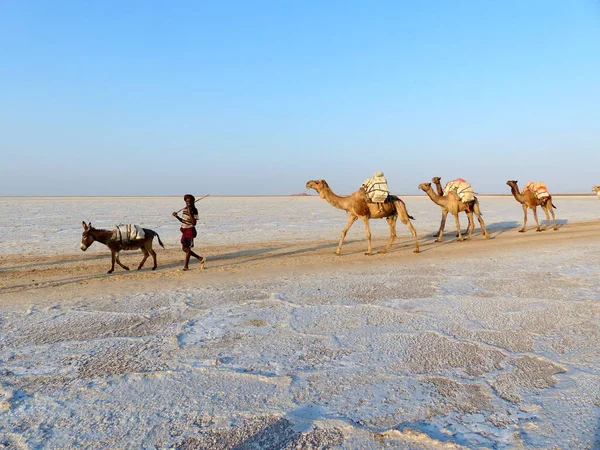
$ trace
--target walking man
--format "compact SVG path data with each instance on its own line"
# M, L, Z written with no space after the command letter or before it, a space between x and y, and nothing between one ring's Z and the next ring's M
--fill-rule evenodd
M185 194L184 199L186 205L182 213L182 217L179 217L177 212L173 212L172 215L178 219L182 223L180 230L182 234L181 240L182 248L186 255L183 271L189 270L189 264L190 256L197 258L200 262L200 267L203 271L206 258L195 253L192 249L194 246L194 238L198 235L195 226L198 219L198 211L195 205L195 197L190 194Z

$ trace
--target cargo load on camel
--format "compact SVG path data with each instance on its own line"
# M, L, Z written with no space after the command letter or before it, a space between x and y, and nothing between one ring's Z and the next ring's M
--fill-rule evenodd
M474 193L471 185L465 180L461 178L457 178L457 179L450 181L445 185L444 190L444 195L449 195L449 193L453 193L464 203L468 203L475 200L475 193Z
M138 225L132 224L121 224L117 225L113 232L114 239L122 243L128 243L145 239L145 233L142 227Z
M387 184L387 180L384 176L383 172L376 172L373 178L368 178L362 185L366 193L369 200L375 203L384 203L388 199L390 192Z
M539 200L543 200L551 196L550 195L544 182L528 182L522 191L530 191L534 193L535 197Z

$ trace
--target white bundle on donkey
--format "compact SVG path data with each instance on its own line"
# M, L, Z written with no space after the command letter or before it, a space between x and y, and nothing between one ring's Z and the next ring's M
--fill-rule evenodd
M123 243L128 243L139 240L143 240L145 237L145 233L142 227L138 225L132 224L121 224L116 226L116 227L113 231L113 235L115 240Z
M533 192L535 196L538 200L542 200L550 196L550 195L544 182L528 182L523 190L524 191L529 191Z
M461 178L457 178L457 179L447 182L444 188L444 195L449 195L452 191L463 203L467 203L475 200L475 193L474 193L471 185L465 180Z

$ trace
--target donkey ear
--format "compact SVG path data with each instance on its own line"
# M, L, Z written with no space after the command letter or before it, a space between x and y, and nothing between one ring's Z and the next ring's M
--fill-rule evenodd
M92 225L90 221L88 224L89 229L90 228L92 228Z
M88 227L87 226L85 222L86 221L82 221L82 225L84 230Z

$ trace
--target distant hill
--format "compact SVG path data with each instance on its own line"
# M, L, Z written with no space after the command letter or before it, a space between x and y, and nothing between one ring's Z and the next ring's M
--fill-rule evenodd
M311 194L304 192L303 193L293 194L290 195L294 196L310 196Z

